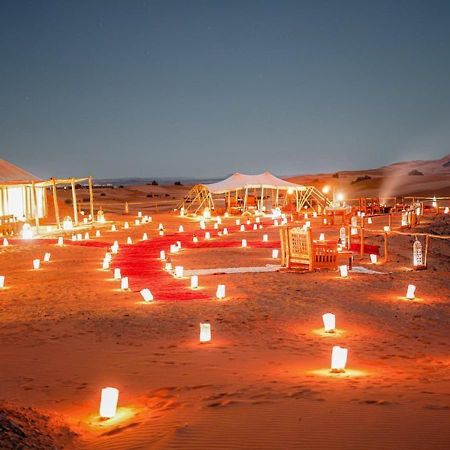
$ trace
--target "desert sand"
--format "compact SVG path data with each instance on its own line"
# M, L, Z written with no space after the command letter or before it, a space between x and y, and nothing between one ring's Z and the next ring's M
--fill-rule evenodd
M96 203L120 229L115 233L105 224L100 237L74 243L67 236L63 247L56 246L56 236L31 241L11 240L9 247L0 247L0 274L6 275L6 286L0 293L0 357L3 365L0 374L0 448L113 450L160 449L434 449L447 449L450 438L450 360L448 331L450 327L450 242L433 240L427 270L411 270L412 238L400 236L390 238L390 262L373 266L366 258L355 257L355 266L376 270L376 274L351 272L346 280L334 272L299 273L289 272L202 275L196 299L169 300L156 297L154 303L146 304L139 295L140 283L130 278L130 291L121 291L111 272L100 270L105 250L117 239L121 248L111 267L132 249L141 249L139 265L153 267L147 287L166 296L163 285L170 283L176 293L191 292L188 278L176 280L163 271L158 242L175 243L182 236L186 243L195 232L204 245L198 219L182 217L170 210L188 187L143 186L96 190ZM180 253L171 256L172 263L188 269L276 265L271 253L279 239L279 229L266 221L263 229L232 233L219 237L208 222L213 237L208 247L184 245ZM118 416L100 421L98 411L101 387L112 386L120 389ZM428 214L417 230L450 234L450 216ZM347 371L339 375L329 372L332 345L340 345L349 348ZM337 239L339 226L325 226L313 218L313 233ZM323 333L322 313L335 313L338 327L334 334ZM211 323L212 342L199 344L199 323ZM133 226L138 211L152 216L152 223ZM32 259L41 258L50 251L52 260L33 271ZM404 298L408 283L418 286L414 302ZM217 284L226 284L227 294L224 300L214 299ZM387 224L387 218L381 218L372 226L378 229ZM158 223L165 224L165 237L158 236ZM129 201L129 215L123 215L124 201ZM270 236L267 245L260 245L265 232ZM249 248L240 248L242 238L248 239ZM371 244L382 245L380 238L371 238ZM234 218L223 220L232 230ZM130 221L130 229L122 229L125 221ZM184 225L184 234L177 233L180 224ZM146 231L149 241L140 241ZM134 244L125 245L129 235Z

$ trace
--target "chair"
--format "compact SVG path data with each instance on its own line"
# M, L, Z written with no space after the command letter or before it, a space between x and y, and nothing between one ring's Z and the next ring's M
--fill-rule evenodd
M280 230L281 244L281 263L284 268L297 268L312 271L320 269L336 270L338 266L338 253L337 244L323 243L313 242L311 236L311 228L304 229L300 227L284 227Z

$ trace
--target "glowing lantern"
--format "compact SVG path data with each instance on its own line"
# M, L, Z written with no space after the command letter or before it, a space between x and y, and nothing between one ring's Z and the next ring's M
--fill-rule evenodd
M325 235L324 233L320 233L319 240L320 241L325 241Z
M181 241L177 241L176 244L178 247L180 251L182 247L182 245Z
M160 252L160 260L164 261L166 258L165 252L166 251L162 250Z
M263 237L263 242L268 242L268 234L264 234Z
M37 270L40 268L40 261L39 259L35 259L34 261L33 259L33 267L36 271Z
M413 265L416 269L417 268L423 267L423 258L422 245L418 239L416 239L413 245Z
M184 232L184 228L183 225L180 225L178 230L180 233Z
M444 212L444 214L449 214L449 207L445 207Z
M180 210L180 215L182 218L185 214L185 210L184 207L181 207Z
M88 232L86 232L84 238L85 240L89 240L90 238L90 236Z
M25 223L22 228L22 239L32 239L33 237L33 232L30 225L26 223Z
M154 300L153 296L151 292L148 288L145 288L141 290L140 293L143 298L144 301L146 302L150 302Z
M164 230L159 230L159 236L164 236Z
M323 224L326 225L327 225L327 220L325 217L323 220Z
M130 244L128 245L132 244L132 239L133 238L129 237L127 239L127 244Z
M64 218L63 223L63 229L67 231L72 230L73 228L73 224L72 219L68 216Z
M276 218L274 221L274 226L279 226L278 220Z
M245 232L245 226L243 225L240 226L240 231L243 232Z
M3 241L3 246L5 246L5 247L9 245L8 239L6 238L4 238Z
M240 219L236 219L235 223L236 225L240 225L241 223Z
M346 265L340 265L339 268L340 272L340 276L343 278L346 278L348 275L348 266Z
M228 229L225 227L223 230L223 235L228 235Z
M102 268L104 270L109 270L109 260L106 258L105 257L103 261Z
M432 203L432 207L435 208L437 207L437 200L435 196L434 195Z
M140 210L138 213L138 217L141 218L142 217L142 213Z
M216 295L217 299L224 299L225 297L225 285L221 284L220 283L217 287Z
M322 315L322 317L324 325L324 331L328 333L334 333L336 324L335 317L335 315L331 313L327 313Z
M211 213L209 209L210 208L205 208L203 212L203 217L206 219L210 219L211 217Z
M117 230L116 227L116 226L114 223L111 227L111 231L114 232Z
M147 233L144 232L142 238L143 242L144 241L148 240L148 236Z
M358 223L357 218L356 216L352 216L351 219L351 226L353 227L357 227Z
M102 389L101 393L100 410L100 417L105 418L113 418L116 414L119 394L119 390L115 388L111 387L107 387Z
M47 253L44 254L44 262L49 262L51 257L51 254L47 252Z
M344 200L344 194L342 193L338 193L336 196L336 200L339 202L343 202Z
M102 236L101 235L101 234L100 230L96 230L95 236L98 237Z
M408 212L404 211L401 215L401 226L403 227L408 226Z
M370 254L370 260L372 264L377 264L377 255L375 254Z
M83 221L84 224L87 224L88 222L88 218L84 218Z
M78 241L82 241L83 239L83 237L81 233L77 233L76 236L76 240Z
M194 235L193 238L193 243L198 243L198 237Z
M175 254L173 253L178 253L179 249L178 245L175 244L171 244L170 247L170 253Z
M317 212L314 211L313 214L313 218L317 218Z
M309 220L305 222L305 226L306 228L310 228L311 227L311 223Z
M229 213L227 212L225 212L224 217L227 218L229 217Z
M175 266L175 277L178 278L182 278L184 273L184 269L183 266Z
M77 237L74 233L71 238L72 241L76 241L77 239Z
M211 232L206 232L205 235L205 240L209 240L211 238L210 233Z
M198 275L192 275L190 279L190 285L191 289L197 289L198 287Z
M165 263L165 270L169 272L172 270L172 263L169 261Z
M124 229L129 229L129 224L130 223L126 222L124 224Z
M210 342L211 340L211 327L209 323L200 323L200 343Z
M331 368L332 372L344 372L345 370L346 363L347 361L348 349L340 347L341 346L333 346L331 358Z
M128 279L128 277L125 277L121 278L121 289L124 290L128 290L129 286Z
M372 219L370 216L367 221L369 223L367 224L372 224Z
M0 288L4 288L5 282L5 276L1 275L0 278Z
M134 223L136 227L137 226L141 224L140 223L139 219L135 219Z
M411 284L409 284L407 288L406 298L411 300L415 299L415 294L416 286Z
M389 232L390 231L390 227L388 226L384 226L384 228L383 228L385 232Z
M217 216L216 219L216 223L220 225L222 222L222 220L220 216Z
M120 280L121 278L121 273L120 268L115 268L114 271L114 279L116 280Z
M358 233L358 232L357 228L351 227L351 235L357 235Z
M162 223L160 223L158 227L159 232L160 231L164 230L164 227Z
M258 225L255 223L253 226L253 230L255 230L255 232L258 228Z
M242 248L243 248L247 247L247 241L246 239L242 239L242 243L241 244Z
M256 217L255 221L258 225L260 222L260 217Z
M273 249L272 252L272 258L274 259L278 258L279 252L279 250L277 249Z
M206 225L204 220L201 220L200 223L200 229L204 230L206 229Z

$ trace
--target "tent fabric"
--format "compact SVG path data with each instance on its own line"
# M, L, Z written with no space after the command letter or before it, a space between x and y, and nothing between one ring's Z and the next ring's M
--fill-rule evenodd
M248 174L235 173L229 177L222 181L204 185L205 188L209 190L210 193L215 194L220 194L238 189L253 188L262 188L277 189L275 188L284 189L305 190L305 187L297 184L286 181L275 176L269 172L265 172L257 175L246 175Z
M40 181L42 180L29 172L3 159L0 159L0 184L4 183L8 183L27 184L32 182L30 181Z

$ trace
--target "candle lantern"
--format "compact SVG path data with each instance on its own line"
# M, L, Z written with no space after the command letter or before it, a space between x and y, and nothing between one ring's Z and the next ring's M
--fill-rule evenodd
M84 238L85 240L89 240L90 238L89 232L85 232Z
M324 218L323 220L323 224L326 225L327 225L328 221L327 222L327 218Z
M44 255L44 262L49 262L51 257L51 254L48 252L47 251Z
M81 233L77 233L76 236L76 240L78 241L82 241L83 239L83 237Z
M114 279L116 280L120 280L121 278L121 273L120 268L115 268L114 271Z
M198 287L198 275L192 275L190 279L190 285L191 289L197 289Z
M100 410L100 417L105 418L111 418L115 417L117 409L118 400L119 394L119 390L115 388L111 387L107 387L102 389L101 393Z
M277 226L278 228L279 224L277 219L276 218L274 221L274 226Z
M209 323L200 323L200 343L210 342L211 340L211 327Z
M165 263L165 270L169 272L172 270L172 263L169 261Z
M146 302L150 302L154 300L153 296L151 292L148 288L145 288L141 290L140 293L143 298L144 301Z
M203 212L203 217L206 219L210 219L211 217L211 213L209 208L205 208Z
M245 226L242 224L240 227L240 231L243 232L245 232Z
M63 221L63 229L67 231L71 230L73 229L73 225L71 217L67 216L66 216Z
M247 219L246 224L248 225L252 224L251 223L250 219Z
M260 222L260 217L256 217L255 221L258 225Z
M105 270L109 270L109 260L106 258L104 258L102 265L102 269Z
M5 247L9 245L9 242L7 238L4 238L3 241L3 246L5 246Z
M408 216L409 218L408 213L407 211L403 211L401 215L401 226L404 227L408 226L409 223Z
M64 241L63 237L59 237L57 243L58 246L62 246L64 245Z
M370 260L372 264L377 264L377 255L375 254L370 254Z
M257 223L253 224L253 229L255 232L258 228L258 225L256 224Z
M210 237L210 232L205 232L205 240L210 240L211 236Z
M135 219L134 223L136 227L137 226L141 224L140 223L139 219Z
M219 224L217 222L215 223L214 223L213 227L216 231L219 227Z
M343 278L346 278L348 275L348 266L346 265L340 265L339 268L340 272L340 276Z
M184 232L184 228L183 225L180 225L178 230L180 234L181 233Z
M228 235L228 229L225 227L223 230L223 235Z
M130 245L132 244L132 238L131 237L127 237L127 244Z
M390 232L390 227L388 226L384 226L384 228L383 228L385 232Z
M369 224L370 224L374 223L372 222L372 218L370 216L367 220L368 225Z
M144 241L148 240L148 236L146 232L144 232L142 238L143 242Z
M320 241L325 241L325 235L324 233L320 233L319 240Z
M216 295L217 299L224 299L225 297L225 285L221 284L220 283L217 287Z
M448 206L444 208L444 214L449 214L449 207Z
M421 243L417 238L413 244L413 265L415 269L419 269L424 267L423 258L422 244Z
M121 289L124 290L128 290L129 286L128 279L128 277L125 277L121 278Z
M164 261L166 258L165 252L166 251L162 250L160 252L160 260Z
M247 241L246 239L242 239L242 243L241 244L242 248L243 248L247 247Z
M117 229L116 230L116 226L114 223L111 227L111 231L115 232Z
M34 270L38 270L40 267L40 260L38 259L34 259L33 262L33 266Z
M140 211L138 211L138 217L141 218L142 216L142 212Z
M96 230L95 236L97 237L101 237L101 233L100 230Z
M164 236L164 230L159 230L159 236Z
M278 258L279 252L279 250L277 249L273 249L272 252L272 258L274 259Z
M193 243L198 243L198 238L195 234L193 237Z
M314 211L313 214L313 218L317 218L317 212Z
M220 225L222 222L222 220L220 216L217 216L216 219L216 223Z
M356 216L352 216L351 219L351 226L353 227L357 227L358 223L358 218Z
M415 299L415 294L416 286L411 284L409 284L407 288L407 291L406 298L411 300Z
M240 225L241 223L240 219L236 219L235 223L236 225Z
M182 278L184 273L184 269L183 266L175 266L175 277L178 278Z
M200 229L204 230L206 229L206 225L204 220L201 220L200 223Z
M332 372L344 372L345 370L346 363L347 361L348 349L340 347L341 346L333 346L331 360L331 368Z
M263 237L263 242L268 242L268 234L264 234Z
M327 313L322 315L322 317L324 325L324 331L328 333L334 333L335 331L335 323L336 323L335 319L335 315L331 313Z
M129 224L130 223L126 222L124 224L124 229L129 229Z
M181 241L177 241L176 244L179 250L181 250L182 246L182 245Z
M5 284L5 276L1 275L0 278L0 288L4 288Z

